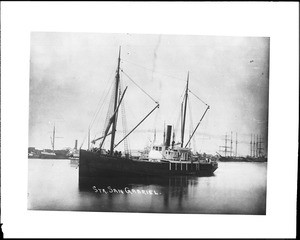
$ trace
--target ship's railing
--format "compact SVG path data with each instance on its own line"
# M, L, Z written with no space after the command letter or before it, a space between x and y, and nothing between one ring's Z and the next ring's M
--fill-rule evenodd
M200 162L184 161L169 161L169 170L172 171L172 170L179 171L199 171L201 163Z
M100 150L99 148L94 148L90 150L88 150L94 153L98 154L102 156L113 157L118 157L127 158L131 155L126 155L125 153L125 156L123 155L121 151L113 151L115 152L111 155L108 149L108 151L107 151L103 149Z

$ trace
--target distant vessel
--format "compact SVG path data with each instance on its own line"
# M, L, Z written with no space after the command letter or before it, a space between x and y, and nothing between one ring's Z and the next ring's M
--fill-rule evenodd
M250 156L242 157L237 156L237 143L238 145L237 137L237 133L236 136L236 144L235 155L233 155L233 151L232 142L233 144L232 137L232 132L231 134L231 139L227 138L227 133L225 136L225 144L224 146L220 146L221 150L220 151L224 152L224 155L221 155L221 154L217 152L219 156L219 161L224 162L265 162L267 161L267 157L263 155L262 149L262 141L260 136L260 142L257 134L256 138L254 134L253 139L251 133L250 150ZM230 142L230 145L228 145L228 142Z
M226 132L225 139L225 144L224 146L220 146L220 151L224 153L224 155L221 155L221 154L217 152L218 156L219 154L219 158L218 160L222 162L243 162L247 161L245 158L237 156L237 147L238 143L237 138L237 132L236 135L236 142L235 140L236 145L235 149L235 153L234 155L233 148L233 144L232 133L231 131L231 136L229 140L228 136ZM229 142L230 144L227 143Z
M44 149L44 150L40 152L40 158L45 159L67 159L68 150L55 150L55 138L58 138L54 135L56 134L55 129L55 124L53 128L52 136L50 136L51 143L52 147L52 149Z
M257 135L251 134L250 147L250 155L246 157L247 161L252 162L267 162L268 160L267 156L264 155L263 150L263 144L262 137Z
M267 157L265 156L257 157L253 157L247 156L245 159L249 162L267 162Z
M254 162L267 162L267 158L263 153L263 144L262 137L257 135L252 135L251 133L250 150L250 155L246 157L247 161Z
M113 97L114 101L112 113L109 117L108 123L104 132L104 136L94 140L93 143L101 139L100 147L86 150L80 149L79 160L79 179L94 177L117 177L152 176L192 175L204 176L205 175L212 175L219 165L216 161L205 160L201 160L198 155L194 155L188 145L209 107L208 105L199 122L187 143L184 146L184 136L188 95L189 90L188 86L189 80L189 74L188 74L184 100L182 103L182 109L181 142L177 146L174 141L170 144L172 125L167 126L167 134L166 141L161 145L153 145L148 154L144 154L142 158L133 158L127 152L124 157L121 153L114 149L123 141L151 114L159 107L159 103L147 94L155 103L156 105L122 140L115 144L115 136L117 124L118 111L126 91L127 87L122 91L120 87L120 72L124 73L123 69L120 71L120 64L121 60L120 56L121 52L119 48L118 64L115 79L115 86L113 92ZM103 149L103 143L108 135L111 135L110 150ZM139 87L144 93L146 92Z
M226 156L228 157L222 156L220 156L218 160L222 162L248 162L249 160L247 158L243 157L234 157Z

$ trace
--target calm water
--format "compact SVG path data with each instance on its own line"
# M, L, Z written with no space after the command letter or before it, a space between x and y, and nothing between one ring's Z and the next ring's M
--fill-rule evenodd
M57 210L98 211L109 211L152 212L187 213L230 214L266 214L266 187L267 167L267 163L230 163L219 162L219 167L215 172L214 176L206 177L181 177L150 179L140 179L120 180L116 179L92 181L87 183L79 183L78 178L78 161L74 160L61 160L29 159L28 202L28 209L45 210Z

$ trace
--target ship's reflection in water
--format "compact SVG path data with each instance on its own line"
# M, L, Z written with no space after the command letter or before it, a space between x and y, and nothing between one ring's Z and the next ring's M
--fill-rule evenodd
M247 214L265 214L266 204L266 163L220 163L219 167L213 176L207 177L183 176L174 177L128 178L118 178L78 179L78 160L49 160L29 159L29 188L28 209L60 210L99 211L136 212L157 212L172 213Z
M176 177L162 177L128 178L103 178L79 180L79 191L92 193L97 195L97 199L105 201L109 199L111 204L113 205L113 209L105 209L103 210L113 211L117 209L117 211L126 211L159 212L182 212L186 210L185 206L185 202L188 202L188 198L193 197L193 189L197 187L199 178L195 177L180 176Z

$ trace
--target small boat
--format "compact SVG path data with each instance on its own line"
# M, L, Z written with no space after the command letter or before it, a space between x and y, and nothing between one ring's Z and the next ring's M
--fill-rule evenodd
M121 57L120 59L121 52L119 48L118 66L116 72L113 94L114 103L109 120L105 128L104 135L92 141L93 145L97 141L101 140L99 147L84 150L80 148L79 161L79 179L89 178L118 177L134 177L157 176L191 175L204 176L212 175L218 167L218 163L209 159L201 159L198 154L193 154L192 149L187 146L193 137L202 120L209 108L208 104L199 122L190 137L188 141L184 142L187 104L188 100L188 95L190 91L189 86L189 73L185 89L185 95L182 104L182 108L181 141L175 145L174 134L172 144L171 142L172 126L168 124L166 137L162 145L153 145L148 153L139 158L131 157L129 153L124 154L114 149L123 141L159 107L159 103L153 99L155 106L122 140L115 144L115 138L117 123L118 112L127 88L122 91L120 87L120 75L124 71L120 69ZM103 143L108 135L111 135L110 149L103 149Z

